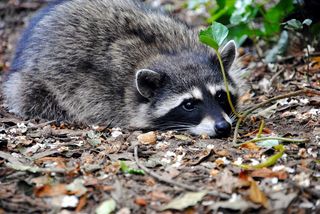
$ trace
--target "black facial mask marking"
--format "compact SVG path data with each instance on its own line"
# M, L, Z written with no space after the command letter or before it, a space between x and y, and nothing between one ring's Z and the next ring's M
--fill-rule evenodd
M204 118L208 116L212 117L216 122L226 121L221 112L225 112L228 116L231 112L231 108L227 99L227 95L225 91L221 90L217 91L216 95L214 96L209 92L203 89L201 91L205 100L191 99L187 99L183 101L180 105L171 110L165 115L153 121L154 127L161 130L171 129L182 130L184 131L189 129L191 127L199 125ZM231 94L231 99L235 106L236 103L236 97Z

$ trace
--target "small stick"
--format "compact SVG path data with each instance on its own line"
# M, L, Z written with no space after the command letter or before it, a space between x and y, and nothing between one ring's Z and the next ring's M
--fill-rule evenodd
M136 163L140 169L141 169L147 173L148 174L160 181L170 184L174 186L177 186L181 188L185 189L189 191L198 192L199 190L199 189L194 187L190 185L185 184L177 182L159 175L154 172L150 170L146 167L140 163L138 155L138 145L135 145L134 150L134 155Z
M144 171L146 173L155 178L159 181L169 184L173 186L176 186L186 190L194 192L198 192L202 190L201 189L194 187L190 185L181 183L168 178L166 178L162 176L157 174L140 163L138 155L138 145L137 143L134 147L134 155L135 161L138 167ZM221 198L226 199L230 198L228 194L221 193L214 191L212 191L208 190L208 194L216 196Z

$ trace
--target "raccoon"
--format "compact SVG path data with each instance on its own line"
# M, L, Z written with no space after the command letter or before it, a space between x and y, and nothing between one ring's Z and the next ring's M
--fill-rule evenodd
M212 50L199 42L198 31L175 19L138 1L132 0L56 0L41 11L33 18L23 34L4 85L5 104L10 111L22 117L35 117L53 120L65 120L87 124L95 124L138 129L172 130L187 131L193 134L207 134L211 136L226 136L231 132L232 117L220 68L216 55ZM237 105L238 89L232 65L236 58L236 47L234 42L230 41L221 50L222 57L228 80L233 104Z

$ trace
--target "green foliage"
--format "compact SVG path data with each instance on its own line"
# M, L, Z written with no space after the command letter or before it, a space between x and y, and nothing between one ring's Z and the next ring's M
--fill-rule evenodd
M313 21L309 19L305 19L303 22L299 22L301 21L294 19L292 19L288 21L284 23L283 22L284 27L289 30L298 31L303 29L303 25L310 26L312 22Z
M216 21L220 22L228 27L230 32L229 35L231 38L235 39L238 44L240 44L248 37L254 40L258 38L262 38L266 40L271 40L275 35L279 35L281 28L281 24L286 16L295 10L294 0L282 0L278 1L264 0L260 1L248 0L219 0L211 1L210 5L207 0L188 0L188 8L195 8L204 5L211 17L206 21L209 23Z
M217 22L213 22L211 26L208 28L204 30L201 30L199 36L201 42L213 48L217 51L227 36L229 31L227 27Z
M120 164L120 168L123 173L133 174L138 175L144 175L145 173L144 171L139 169L135 169L129 168L124 161L121 161Z
M289 36L288 32L284 30L281 34L278 41L273 47L272 49L268 51L265 58L266 62L271 63L275 63L278 55L283 55L286 50L287 46L288 46L288 42Z
M227 27L222 24L217 22L213 22L211 26L210 26L205 30L200 31L199 36L200 41L205 44L215 49L217 58L218 58L224 82L226 89L228 101L233 113L237 116L239 116L239 115L236 111L234 106L233 106L227 80L225 71L220 52L219 53L219 48L225 39L228 35L229 31Z

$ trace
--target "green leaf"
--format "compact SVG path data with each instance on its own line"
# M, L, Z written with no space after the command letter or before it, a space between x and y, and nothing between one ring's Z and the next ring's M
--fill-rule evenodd
M312 24L312 20L310 19L305 19L302 24L309 26Z
M258 142L255 144L260 147L267 148L271 148L275 146L279 145L279 141L277 140L266 140Z
M133 169L128 167L124 161L121 161L120 164L120 168L123 173L133 174L138 175L145 175L145 172L143 170L137 169Z
M214 8L210 10L210 18L208 18L207 23L211 23L219 19L219 21L223 23L227 23L229 20L230 15L232 14L235 9L235 6L236 0L227 0L229 1L223 0L218 0L216 1L217 5L217 8L214 7ZM225 20L226 22L223 21Z
M180 197L174 199L168 204L161 208L161 210L173 209L182 211L183 210L188 207L196 205L199 201L201 201L203 197L207 194L207 191L201 191L199 192L189 192Z
M189 0L187 4L187 8L190 9L195 9L201 5L202 3L202 5L207 3L209 0Z
M280 2L273 7L266 11L264 17L267 22L280 25L280 23L284 17L294 10L293 0L282 0Z
M122 172L127 172L129 168L124 161L120 161L120 168Z
M292 19L284 23L285 24L285 28L287 29L296 30L301 30L303 27L302 23L298 20L294 19Z
M116 202L112 199L108 200L107 200L101 203L97 209L95 211L96 214L109 214L113 212L114 210L115 212L116 206Z
M248 25L244 23L240 23L239 25L236 25L229 28L229 33L228 38L231 39L235 40L238 46L240 46L248 37L252 38L253 37L258 36L262 34L261 31L251 29Z
M255 17L258 11L258 8L253 6L253 0L238 0L235 5L235 9L232 14L230 18L230 23L234 25L236 25L242 22L247 23L253 18Z
M228 32L228 28L222 24L217 22L214 22L212 25L205 30L201 30L199 34L200 41L205 44L213 48L217 51L227 36L229 31Z
M281 34L278 42L267 54L265 60L266 58L266 62L271 63L273 63L277 61L277 56L279 55L283 55L284 53L287 49L289 41L289 36L288 32L284 30Z
M293 0L281 0L280 2L273 7L264 12L263 15L264 21L263 19L264 28L263 26L264 36L272 36L280 31L280 24L285 17L291 12L294 10Z

